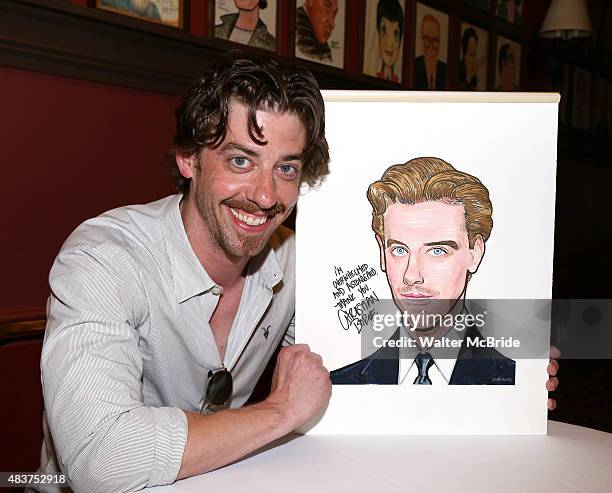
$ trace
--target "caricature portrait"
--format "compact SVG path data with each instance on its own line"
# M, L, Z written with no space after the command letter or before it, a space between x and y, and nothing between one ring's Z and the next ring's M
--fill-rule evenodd
M520 23L521 21L522 12L523 4L522 0L498 0L497 4L496 15L499 17L512 23Z
M366 4L364 56L364 74L400 84L402 80L402 61L404 26L404 14L405 0L369 0Z
M413 89L418 90L446 90L447 78L447 51L449 18L446 14L417 2L416 24L417 28L415 41L414 82Z
M459 90L466 91L482 91L486 90L487 84L487 62L488 40L488 32L475 26L463 22L462 27L461 41L460 50L461 48L458 81Z
M275 29L276 25L276 0L217 0L215 6L215 21L214 34L215 38L222 39L270 51L276 51Z
M345 0L297 0L295 35L295 53L296 57L341 68L344 64L344 46Z
M521 54L521 45L518 43L499 36L497 40L497 56L496 60L497 64L496 71L496 90L509 92L518 91L519 85Z
M450 164L436 157L421 157L388 168L380 179L369 186L366 196L372 207L372 228L379 251L381 270L385 273L393 301L400 311L417 312L435 305L434 310L444 315L466 313L465 296L471 277L476 274L485 254L486 244L493 227L493 208L487 188L478 178L456 169ZM433 339L443 337L482 338L481 332L473 325L459 329L441 325L409 327L399 325L393 338L407 335L417 341L414 348L383 347L370 356L331 372L332 384L515 385L515 362L493 348L459 346L452 357L437 358L431 348Z
M114 11L126 15L140 18L177 27L181 25L180 12L180 0L160 1L162 0L97 0L96 5L101 9Z

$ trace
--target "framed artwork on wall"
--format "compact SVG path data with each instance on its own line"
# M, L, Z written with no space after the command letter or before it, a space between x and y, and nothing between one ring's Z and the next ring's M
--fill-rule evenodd
M363 74L398 83L402 82L403 43L405 28L405 0L366 0L365 23L364 30L365 34L363 56Z
M521 23L523 6L526 0L497 0L496 13L497 16L512 23L517 24Z
M214 8L214 37L253 47L275 52L277 48L277 0L216 0Z
M296 0L295 31L295 57L302 59L338 68L344 68L346 7L346 0Z
M474 25L463 22L461 26L460 51L459 69L458 76L458 88L462 91L484 91L487 89L488 57L488 50L489 36L488 32Z
M498 35L497 41L496 60L496 73L495 90L508 92L517 91L519 87L521 60L521 44Z
M96 7L100 9L109 11L128 16L137 18L156 23L179 28L183 28L183 21L184 11L183 0L96 0Z
M417 3L416 14L414 74L413 85L414 90L445 90L447 86L447 67L448 45L449 15L421 3Z

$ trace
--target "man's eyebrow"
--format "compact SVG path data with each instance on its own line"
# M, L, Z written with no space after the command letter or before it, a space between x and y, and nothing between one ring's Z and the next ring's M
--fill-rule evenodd
M304 157L303 153L299 153L301 154L291 154L283 156L279 159L282 161L302 161Z
M454 249L454 250L458 250L459 249L459 245L454 241L450 240L442 240L444 241L429 242L424 244L424 246L448 246Z
M386 243L386 246L387 248L395 244L403 246L407 248L407 245L404 243L398 240L392 239L388 239Z
M250 157L259 157L259 153L240 144L233 142L228 142L222 147L221 151L231 150L231 149L240 151Z

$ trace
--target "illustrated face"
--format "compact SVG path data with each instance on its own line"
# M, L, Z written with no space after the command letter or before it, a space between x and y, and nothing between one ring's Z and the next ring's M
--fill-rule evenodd
M335 27L335 20L338 10L338 4L337 0L306 0L307 11L317 40L320 44L326 43L330 37Z
M301 157L306 141L306 130L296 114L257 110L256 115L257 123L262 129L265 145L259 145L250 138L247 126L248 106L234 100L230 104L226 137L218 148L203 148L199 160L195 155L178 159L180 171L187 178L192 178L188 197L194 201L203 225L204 234L229 257L251 257L261 252L273 231L286 219L297 201L302 167Z
M466 68L466 74L468 77L468 79L474 76L476 72L477 68L477 43L475 37L469 37L468 43L467 50L464 57Z
M401 41L399 23L391 21L385 17L382 16L379 31L378 29L379 45L379 50L381 58L386 66L393 66L397 60L399 53L399 49Z
M251 11L255 9L259 4L259 0L235 0L235 4L238 9L241 10Z
M441 201L429 201L412 205L396 203L389 206L384 215L384 238L377 237L381 255L381 268L386 274L393 298L400 309L414 311L436 300L442 300L437 306L447 306L447 310L462 296L467 285L468 273L475 273L484 254L484 242L480 236L476 237L473 249L470 249L465 223L465 210L462 204L452 204Z
M439 58L440 38L440 26L438 22L433 20L428 19L423 22L421 35L423 44L424 56L426 62L430 67L436 64Z

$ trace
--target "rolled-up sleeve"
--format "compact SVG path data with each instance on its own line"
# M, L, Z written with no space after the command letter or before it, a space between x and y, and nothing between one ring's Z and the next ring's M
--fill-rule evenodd
M48 304L48 321L41 361L45 408L60 467L67 476L76 491L123 492L172 483L178 475L187 438L187 419L182 409L170 407L151 407L144 405L142 391L143 366L134 314L138 307L138 278L120 267L115 269L113 259L77 248L60 252L50 273L51 294Z

